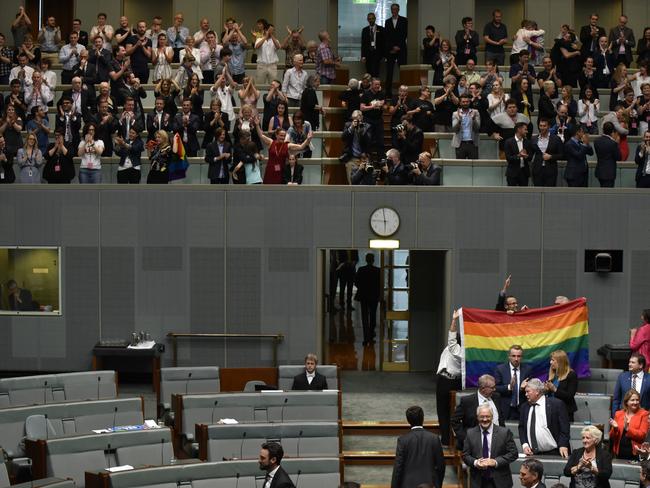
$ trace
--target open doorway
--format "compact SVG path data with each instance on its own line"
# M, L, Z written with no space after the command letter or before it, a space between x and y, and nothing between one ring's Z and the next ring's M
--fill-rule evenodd
M323 357L328 363L337 363L343 370L384 371L428 371L433 369L437 353L445 342L445 313L447 305L448 251L427 250L325 249L320 251L319 295L321 302ZM368 276L376 276L379 283L374 283ZM368 267L376 268L369 274Z

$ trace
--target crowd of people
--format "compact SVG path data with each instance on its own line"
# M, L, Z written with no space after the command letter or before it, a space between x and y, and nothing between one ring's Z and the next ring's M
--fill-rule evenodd
M0 100L0 182L68 183L76 176L72 158L80 157L79 183L100 183L102 159L117 155L119 183L139 183L145 150L151 163L148 183L169 183L169 164L183 148L188 157L206 156L211 184L301 184L303 168L299 159L311 157L313 132L319 128L322 111L315 93L320 84L333 84L341 60L333 50L329 33L321 30L317 40L304 40L302 27L286 28L286 35L263 18L249 32L233 18L227 18L220 33L204 18L193 35L179 12L166 30L160 17L132 23L123 15L115 29L102 12L88 34L76 18L65 40L55 18L50 15L33 40L31 20L22 6L11 26L13 49L0 33L0 85L8 85L9 93ZM406 63L408 22L394 3L384 25L378 25L375 13L369 13L361 35L361 60L368 72L359 80L352 78L340 98L346 112L341 159L351 184L439 185L442 169L433 161L436 147L424 148L424 132L450 132L457 159L480 159L479 136L484 133L498 141L502 156L507 160L507 183L516 186L556 186L558 174L557 160L568 160L564 177L569 187L588 185L587 156L596 153L596 176L603 187L615 186L617 161L629 159L628 135L644 136L633 156L638 166L636 177L638 187L650 187L650 74L650 27L637 42L624 14L608 34L595 13L577 35L571 27L563 24L551 47L548 33L532 20L523 20L512 38L497 9L480 36L471 17L464 17L453 43L427 25L422 43L422 61L432 66L434 91L423 82L417 97L410 96L408 86L400 85L393 96L395 67ZM154 83L154 109L146 112L141 101L148 95L142 85ZM60 82L70 86L54 104L57 77L52 63L60 64ZM485 44L485 71L479 73L477 56L480 44ZM385 147L384 114L390 114L390 148ZM508 73L500 71L506 59L505 45L512 42ZM254 72L246 72L247 51L253 51ZM48 123L48 108L56 105L54 128ZM600 94L609 93L609 106L600 103ZM510 78L510 94L504 90L504 76ZM384 63L386 75L383 87L379 75ZM206 97L210 98L209 110L202 108ZM270 86L264 95L256 86ZM627 73L633 62L639 71ZM264 108L258 112L258 99L262 98ZM15 176L13 162L20 168Z

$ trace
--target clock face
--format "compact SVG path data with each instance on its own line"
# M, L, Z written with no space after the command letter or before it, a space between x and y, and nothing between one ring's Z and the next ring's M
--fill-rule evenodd
M400 224L400 219L399 215L395 210L385 207L376 209L371 215L370 222L371 228L376 235L383 237L387 237L392 235L397 232Z

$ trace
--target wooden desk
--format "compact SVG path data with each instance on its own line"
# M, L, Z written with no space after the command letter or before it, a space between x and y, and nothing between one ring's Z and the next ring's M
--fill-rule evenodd
M164 350L164 344L156 344L152 349L130 349L126 347L108 347L97 345L93 348L93 353L92 366L94 370L109 369L125 372L151 372L152 376L152 390L156 391L160 381L160 367L161 363L160 358Z

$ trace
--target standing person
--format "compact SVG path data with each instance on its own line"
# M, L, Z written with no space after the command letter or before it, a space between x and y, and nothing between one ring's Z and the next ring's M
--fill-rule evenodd
M593 149L589 144L589 138L583 127L578 126L574 135L564 146L564 151L567 161L565 172L565 179L569 187L588 187L588 165L586 156L594 153Z
M78 34L73 31L69 36L69 44L64 45L59 52L59 60L62 64L61 78L62 84L68 84L71 82L73 75L75 66L80 65L80 57L82 53L87 52L85 48L78 43Z
M632 328L630 331L630 347L633 354L636 353L643 355L644 358L650 358L650 309L644 309L641 315L642 325L637 328ZM648 140L648 132L645 133L644 140L644 145L650 146L650 140Z
M432 24L425 27L425 36L422 41L423 48L422 51L422 63L432 65L432 69L439 51L441 42L439 34L435 31L435 27Z
M457 31L455 35L455 40L457 48L456 64L461 65L466 65L468 60L472 59L476 64L477 60L476 54L479 43L479 37L477 32L473 28L473 19L470 17L464 17L462 20L463 29Z
M517 449L512 432L508 428L497 425L493 422L493 412L489 405L483 404L478 407L476 411L478 425L469 429L466 436L463 449L463 461L470 469L470 488L510 488L513 484L510 466L518 457Z
M481 124L480 114L477 110L470 108L471 97L467 94L464 94L459 97L460 101L460 108L452 114L452 131L454 134L452 140L452 145L455 149L457 159L478 159L479 155L478 151L479 145L479 131Z
M306 84L301 96L300 103L300 110L303 114L305 120L309 122L313 130L318 130L320 125L320 115L323 111L321 106L320 108L316 91L320 85L319 77L315 75L309 75L307 78Z
M293 60L293 67L286 70L283 78L282 89L280 92L277 83L271 82L271 87L274 91L274 93L265 97L265 101L270 102L273 97L279 92L286 96L288 105L292 107L296 107L300 105L300 101L307 82L309 74L303 69L304 61L302 54L295 54Z
M506 176L508 186L528 186L528 181L530 174L529 164L533 157L534 152L534 148L530 140L526 138L528 131L528 127L526 123L522 122L517 122L514 127L515 132L513 137L506 140L504 144L504 149L508 166L507 165Z
M205 35L205 39L200 46L200 53L201 67L203 78L203 82L207 84L214 84L216 79L215 76L221 54L222 46L218 44L215 32L210 30Z
M246 51L249 47L248 40L241 30L241 26L233 22L232 27L222 38L222 42L224 49L221 54L222 59L227 55L223 52L228 47L228 54L230 57L228 63L228 73L234 81L240 84L244 84L245 72L245 63Z
M625 15L620 15L618 26L611 28L609 35L609 42L612 47L613 55L615 56L616 64L623 62L629 69L632 60L632 49L634 48L636 43L634 34L631 28L627 27L628 17Z
M381 87L381 81L377 78L373 78L370 89L363 94L361 98L361 110L364 114L364 120L370 124L373 138L373 150L379 154L383 153L384 140L383 119L383 112L386 95Z
M15 182L15 173L13 167L13 162L14 154L8 152L4 136L0 134L0 184L10 184Z
M209 164L208 177L211 184L229 184L229 171L232 160L232 146L226 139L227 134L223 127L215 130L214 140L207 145L205 155L205 162Z
M496 384L496 391L500 394L501 404L501 410L504 414L505 420L518 420L520 416L520 405L526 401L525 394L525 389L532 372L531 367L522 362L524 352L522 347L516 344L511 346L508 352L508 362L497 365L494 376Z
M375 256L371 253L367 253L365 257L366 265L358 268L354 281L357 288L355 299L360 302L361 307L363 330L363 345L374 343L376 324L376 316L377 306L381 299L381 284L380 271L378 267L374 266Z
M295 487L289 476L280 464L284 454L282 446L276 442L268 442L262 444L259 457L259 466L261 470L266 472L263 488L295 488Z
M47 21L39 32L37 37L37 41L40 45L42 57L57 58L58 53L61 42L61 32L60 27L56 25L56 20L54 16L48 16Z
M441 353L437 369L436 384L436 409L440 427L441 437L443 445L449 445L451 438L451 418L449 394L453 391L462 389L461 365L464 355L464 351L460 343L460 335L457 324L460 314L459 310L454 310L448 333L447 344Z
M172 73L171 64L173 60L174 53L172 48L167 45L168 39L165 33L158 34L156 48L151 50L151 60L153 67L153 82L157 83L164 80L168 80L172 78Z
M638 449L645 440L648 433L648 416L649 412L641 407L640 402L640 394L634 389L630 389L625 394L620 410L617 410L613 416L609 421L610 429L609 438L612 452L617 459L636 460L639 453Z
M255 126L258 136L262 143L268 147L269 154L263 179L263 184L281 184L284 168L289 152L297 152L305 149L311 140L312 131L301 145L295 144L285 141L286 137L286 131L280 127L274 130L275 139L272 139L264 134L259 124L259 118L256 119Z
M392 93L394 66L396 62L399 66L407 63L407 50L408 22L407 18L399 15L400 6L394 2L390 7L391 13L391 17L386 19L384 28L385 46L385 53L387 61L386 86L387 96L391 97Z
M102 39L102 47L110 52L112 46L111 44L114 34L114 30L112 26L106 23L107 19L107 15L101 11L97 16L97 25L93 26L91 29L89 37L94 40L99 35Z
M571 477L570 488L584 487L603 488L610 488L609 478L612 476L612 463L611 456L607 450L603 448L601 443L603 434L597 427L590 425L582 429L582 447L573 451L564 468L564 476Z
M646 368L646 360L644 356L638 353L632 353L628 362L628 371L621 373L617 379L612 401L612 419L618 410L622 408L622 400L628 390L632 389L640 393L640 404L643 409L650 410L650 376L645 372Z
M546 488L545 484L542 481L544 473L544 467L541 461L534 458L526 458L521 465L519 475L520 482L523 488Z
M619 148L618 135L612 122L605 122L602 128L603 134L594 141L594 147L597 159L595 174L599 181L601 187L614 188L617 171L617 161L621 160L621 153Z
M184 48L187 37L190 36L189 29L183 25L184 19L183 14L179 12L174 17L173 25L167 29L167 37L171 46L173 49L173 62L179 62L180 51Z
M296 55L300 55L303 56L306 48L305 42L302 36L303 27L299 27L296 29L292 29L287 26L288 35L283 41L281 47L285 52L285 67L289 69L294 66L293 62Z
M69 184L75 176L75 170L72 157L72 152L66 145L64 141L64 132L58 129L55 133L55 138L54 142L50 144L45 154L46 163L43 170L43 179L52 184Z
M278 71L277 66L279 59L277 52L281 47L280 43L275 36L275 28L273 24L269 24L264 32L263 36L256 40L254 46L257 52L257 61L256 82L258 85L269 84L278 78Z
M25 8L21 5L17 14L16 15L14 20L11 25L11 30L13 38L13 45L16 47L20 46L23 44L25 36L28 35L32 25L32 23L29 17L26 12Z
M643 141L640 142L636 150L635 159L637 166L635 178L637 188L650 188L650 130L646 130L643 136ZM650 340L650 335L649 337L645 340ZM646 348L650 351L650 347Z
M335 56L330 46L330 34L326 31L321 31L318 35L320 42L317 49L316 56L316 73L320 78L321 84L330 84L334 83L336 76L336 68L340 63L340 58Z
M101 156L104 150L104 142L100 139L95 140L95 135L96 127L94 123L89 123L84 126L83 133L83 140L79 143L78 152L81 162L79 172L79 183L83 184L85 183L94 184L101 183L102 179L101 166Z
M483 36L486 46L486 61L492 61L498 66L504 64L505 58L505 53L504 46L508 41L508 37L507 26L501 22L502 20L502 13L499 9L495 9L492 13L492 21L485 25Z
M139 184L141 179L141 155L144 149L144 144L140 136L138 131L135 127L131 127L128 131L128 138L124 138L120 135L116 135L115 148L115 152L120 158L117 175L117 182L121 184Z
M301 185L303 180L303 172L304 168L303 165L299 164L297 156L293 154L289 154L287 158L287 163L285 166L282 177L282 183L288 185Z
M89 41L89 34L81 28L82 23L80 19L76 18L72 20L72 29L71 33L74 32L78 34L78 40L79 44L86 48L88 47Z
M41 184L41 167L43 164L43 156L38 146L36 135L30 132L27 135L24 147L19 148L15 160L20 169L19 178L19 183L37 184Z
M550 133L550 121L541 117L538 122L539 133L531 139L534 152L532 162L532 177L534 186L546 186L553 187L557 185L557 181L558 171L557 162L562 156L563 143L558 136Z
M548 379L545 383L545 388L546 394L561 400L565 404L570 422L574 422L574 414L577 410L575 396L578 386L578 378L576 373L570 366L568 357L565 351L561 350L556 350L551 353Z
M424 412L420 406L411 406L406 411L406 417L411 428L410 432L399 437L397 443L396 452L391 484L391 488L411 488L425 484L438 488L442 488L445 472L444 456L440 437L424 429Z
M305 370L293 378L291 390L303 391L316 390L328 390L328 384L325 376L317 372L318 356L312 352L306 355L304 362L305 366Z
M146 31L146 22L139 21L132 35L127 38L125 42L126 55L130 57L131 65L131 69L142 84L147 84L149 80L149 61L152 55L152 44L150 39L145 35Z
M579 37L581 44L581 49L580 49L583 60L595 54L598 50L600 37L606 36L606 32L604 28L598 25L599 15L593 12L590 16L589 24L581 27Z
M384 56L385 43L384 38L384 28L380 26L376 25L376 13L370 12L367 16L368 25L362 29L361 42L361 62L365 64L366 72L375 77L379 77L380 67L380 63Z
M151 162L151 168L147 177L147 184L169 184L169 178L168 165L170 160L172 148L169 142L169 136L167 132L163 130L158 130L155 134L155 147L149 153L149 158Z

